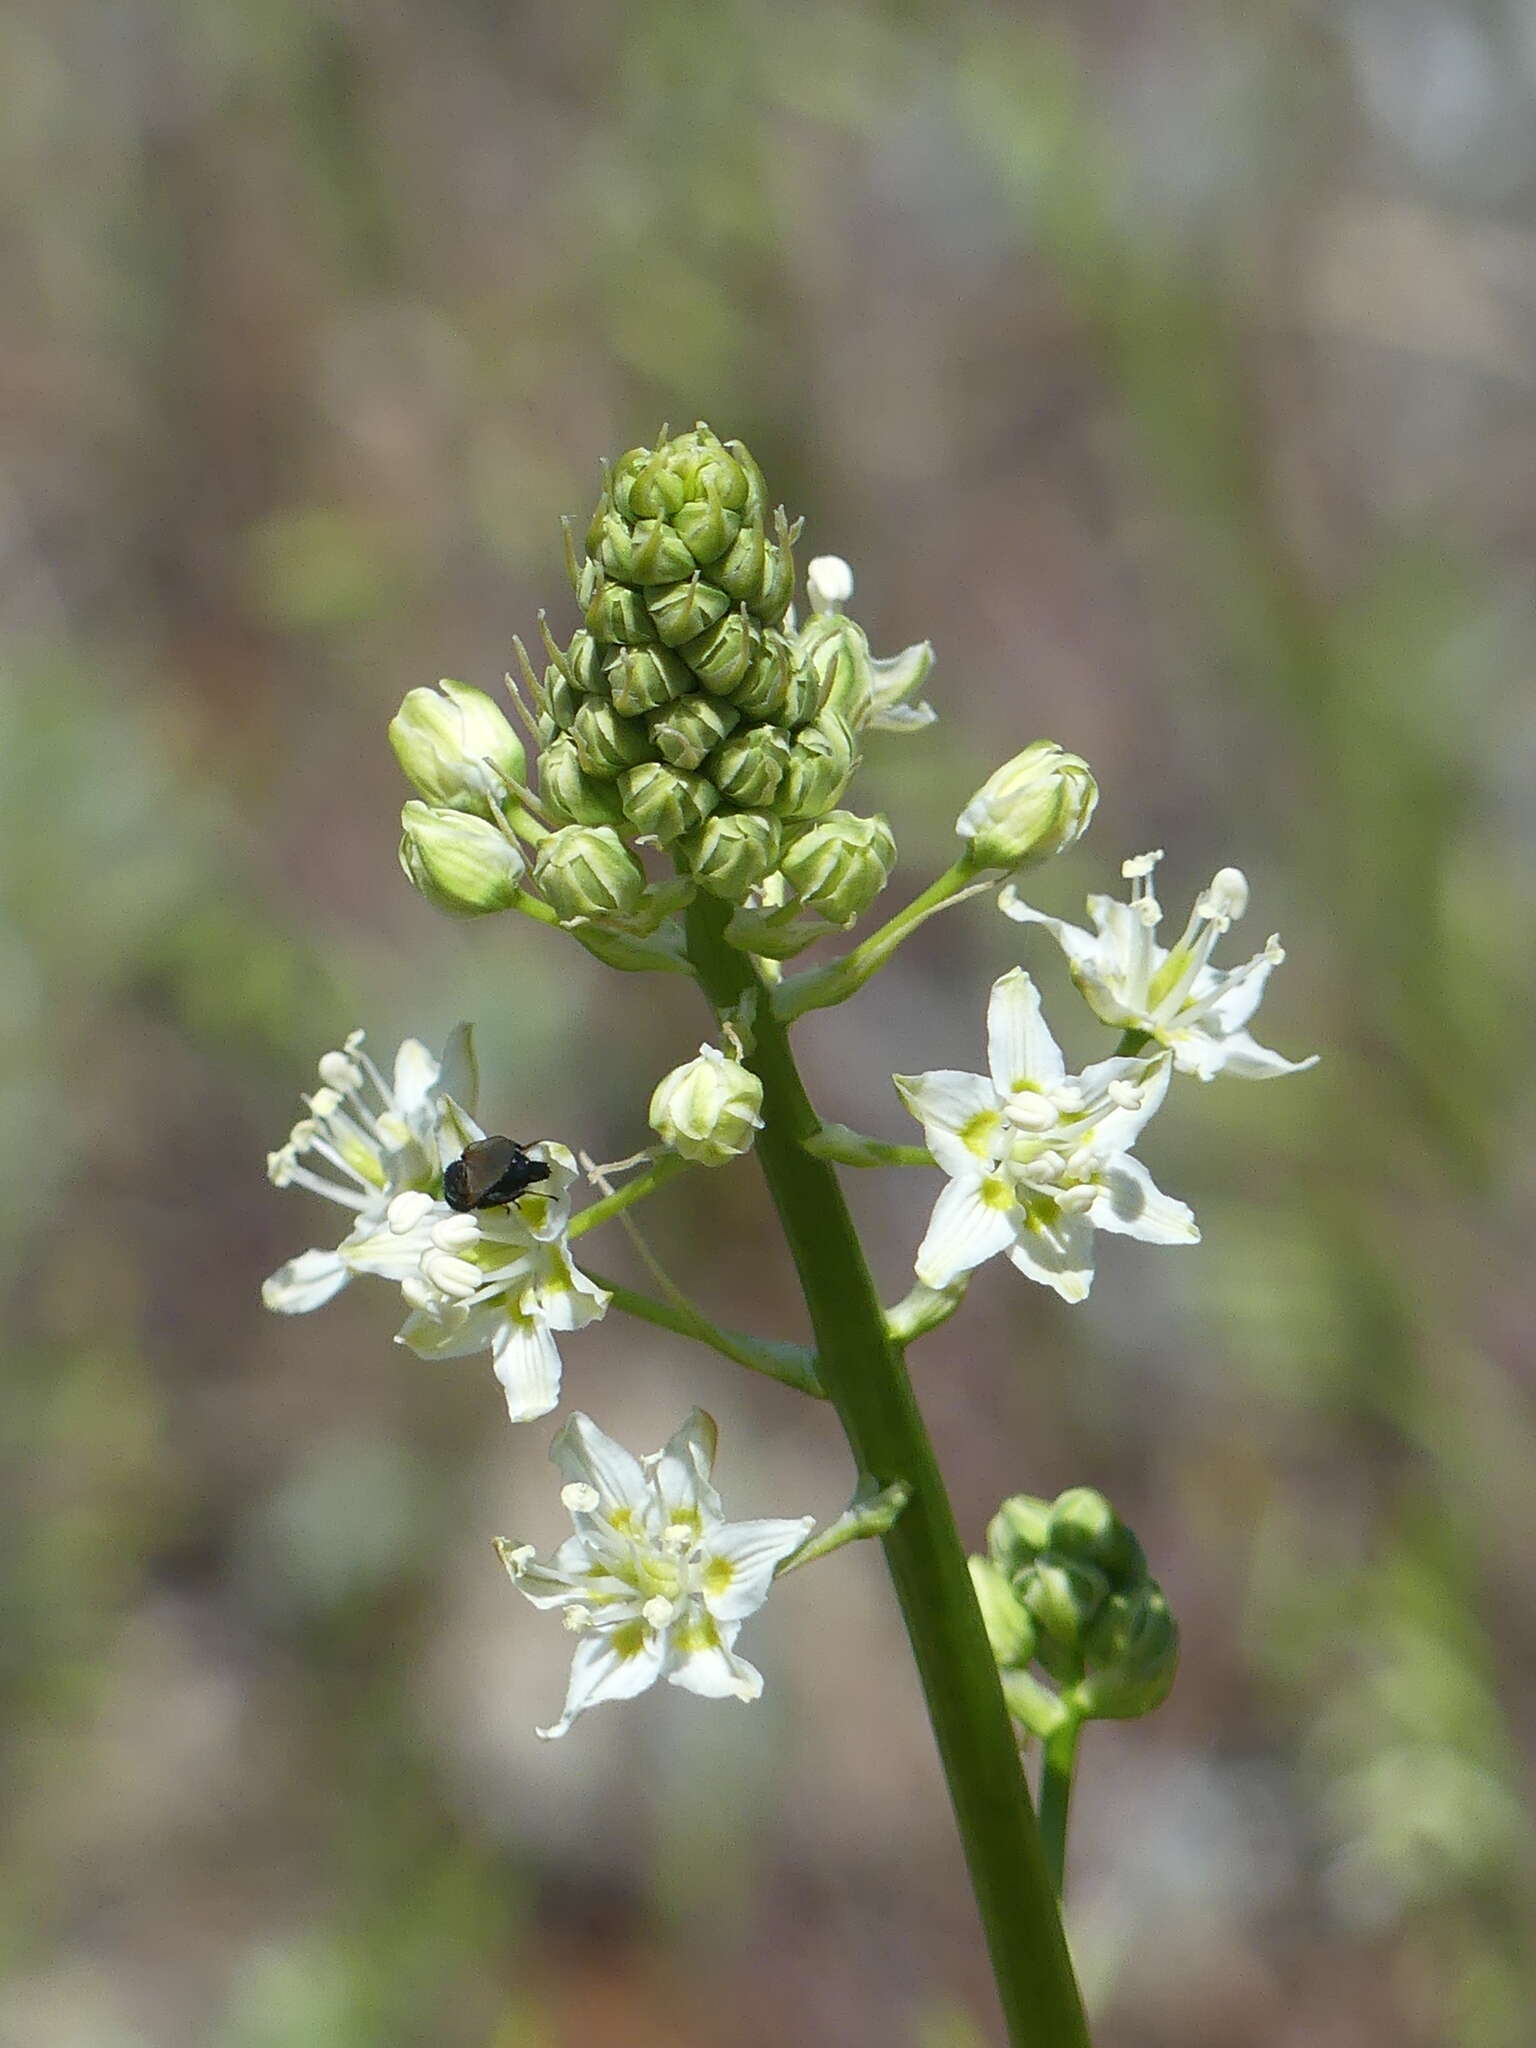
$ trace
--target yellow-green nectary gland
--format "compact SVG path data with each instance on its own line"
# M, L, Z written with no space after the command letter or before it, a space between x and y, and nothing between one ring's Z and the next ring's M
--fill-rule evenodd
M844 722L822 716L825 681L782 628L794 589L793 534L782 510L771 507L761 472L741 442L724 442L703 424L656 445L632 449L609 470L580 555L567 551L584 623L565 650L550 642L541 719L550 768L541 785L552 812L585 825L612 822L625 837L660 839L716 893L739 898L774 865L780 835L769 814L811 819L835 805L858 759Z

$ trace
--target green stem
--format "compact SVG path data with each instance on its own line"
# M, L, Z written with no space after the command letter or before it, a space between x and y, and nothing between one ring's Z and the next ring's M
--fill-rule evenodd
M840 1003L857 990L890 959L901 943L931 916L966 895L997 886L1002 877L994 875L979 881L975 870L962 858L939 876L931 886L847 954L819 969L810 970L783 981L773 993L773 1012L785 1024L812 1009Z
M568 1236L573 1240L602 1225L638 1201L651 1194L686 1168L688 1162L679 1154L666 1152L645 1171L611 1193L578 1212L570 1222Z
M895 1144L869 1137L839 1123L825 1124L805 1142L805 1148L816 1156L834 1163L857 1168L894 1167L931 1167L934 1163L932 1153L924 1146Z
M1040 1829L1055 1891L1059 1899L1064 1890L1067 1831L1076 1754L1081 1722L1071 1717L1044 1742L1040 1797Z
M826 1398L816 1373L813 1353L802 1345L760 1338L723 1328L687 1308L664 1302L588 1270L588 1276L610 1293L614 1307L638 1319L705 1344L733 1361L816 1398Z
M890 1340L859 1240L833 1167L804 1148L821 1124L802 1087L784 1026L761 1005L750 1064L764 1084L764 1123L755 1149L786 1233L812 1321L822 1382L839 1415L857 1466L877 1488L903 1482L912 1489L909 1503L883 1541L952 1799L1012 2048L1087 2048L1086 2024L1019 1755L950 1505L898 1346ZM688 949L700 982L719 1012L731 1009L754 979L749 961L724 942L724 907L702 897L688 912Z

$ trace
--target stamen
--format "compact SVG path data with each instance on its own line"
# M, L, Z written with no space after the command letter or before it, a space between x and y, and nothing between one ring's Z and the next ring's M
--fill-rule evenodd
M562 1504L573 1514L595 1512L600 1505L601 1497L596 1487L586 1482L574 1481L562 1487L560 1496Z
M1163 849L1156 849L1125 860L1122 864L1121 872L1124 879L1135 880L1149 876L1164 856Z
M657 1632L666 1628L674 1618L676 1611L674 1602L658 1594L645 1602L642 1608L642 1615L648 1627Z
M440 1293L453 1299L466 1299L478 1291L484 1277L479 1268L448 1253L430 1251L421 1259L421 1270L423 1278Z
M1108 1099L1113 1105L1123 1110L1132 1111L1140 1109L1143 1098L1141 1090L1127 1080L1117 1080L1109 1083L1105 1091Z
M323 1084L344 1094L349 1094L361 1087L364 1076L359 1064L340 1051L331 1051L322 1056L318 1064L318 1071Z
M480 1242L481 1233L476 1219L468 1215L448 1215L437 1222L431 1232L432 1241L440 1250L450 1253L461 1253ZM436 1207L429 1197L424 1197L430 1207Z
M387 1224L393 1234L404 1235L416 1228L435 1207L432 1197L420 1190L406 1190L397 1195L390 1203L386 1211Z
M1042 1094L1025 1091L1009 1097L1003 1111L1005 1119L1017 1129L1038 1133L1044 1132L1054 1127L1059 1119L1056 1107Z
M580 1633L590 1627L593 1619L592 1610L579 1603L573 1603L562 1608L562 1621L565 1628L572 1633Z

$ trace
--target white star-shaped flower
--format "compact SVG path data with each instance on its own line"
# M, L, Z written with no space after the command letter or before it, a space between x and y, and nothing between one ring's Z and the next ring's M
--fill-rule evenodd
M568 1246L569 1192L576 1175L576 1161L566 1146L548 1140L528 1148L528 1156L548 1163L550 1176L505 1207L458 1214L422 1193L406 1192L391 1205L383 1233L396 1241L403 1293L412 1311L396 1339L423 1358L458 1358L489 1350L513 1422L537 1418L558 1405L562 1365L555 1334L582 1328L605 1314L610 1295L574 1266Z
M1128 903L1097 894L1087 899L1094 932L1033 910L1010 885L998 899L1005 913L1017 921L1044 926L1062 947L1077 986L1100 1020L1168 1047L1179 1070L1208 1081L1221 1071L1239 1078L1265 1078L1302 1071L1316 1063L1316 1056L1294 1063L1257 1043L1246 1028L1260 1001L1270 971L1285 958L1277 936L1271 936L1259 953L1237 967L1219 971L1208 964L1215 942L1247 909L1247 880L1237 868L1223 868L1197 899L1183 934L1171 951L1157 945L1154 935L1162 914L1150 881L1161 851L1138 856L1123 863L1122 873L1132 884Z
M268 1177L276 1187L304 1187L352 1212L353 1226L336 1249L311 1249L288 1261L263 1284L265 1306L282 1313L305 1313L323 1305L360 1271L400 1279L410 1268L383 1230L391 1204L401 1193L440 1187L443 1165L463 1147L468 1121L455 1111L442 1083L442 1063L418 1039L406 1038L397 1052L391 1081L387 1081L364 1048L364 1032L352 1032L342 1048L326 1053L319 1062L320 1088L305 1099L309 1113L295 1124L285 1144L267 1157Z
M710 1416L696 1409L662 1450L639 1461L581 1412L571 1415L556 1437L550 1453L566 1482L560 1494L576 1529L547 1563L537 1560L532 1545L497 1545L514 1583L537 1608L562 1608L564 1622L579 1637L562 1714L541 1736L561 1738L580 1713L603 1701L634 1697L662 1678L704 1697L754 1700L762 1693L762 1675L733 1650L742 1621L764 1604L777 1566L803 1543L814 1524L812 1517L727 1523L711 1475L717 1432Z
M1171 1067L1167 1056L1110 1058L1069 1077L1059 1048L1043 1020L1035 984L1021 968L994 983L988 1009L989 1075L947 1070L894 1078L907 1108L923 1125L926 1143L950 1182L939 1197L914 1265L919 1283L940 1290L1001 1252L1020 1270L1071 1303L1086 1298L1093 1279L1093 1233L1103 1229L1159 1244L1198 1243L1199 1234L1188 1206L1163 1194L1129 1150L1166 1095Z
M548 1177L504 1207L456 1214L442 1197L443 1168L485 1132L444 1086L443 1064L416 1039L403 1041L390 1084L363 1050L362 1032L320 1061L321 1084L285 1146L268 1157L269 1176L277 1186L304 1186L351 1211L353 1226L336 1250L312 1249L289 1261L263 1284L264 1303L282 1313L302 1313L319 1307L359 1272L398 1284L411 1312L396 1338L422 1357L455 1358L489 1350L514 1422L548 1413L558 1402L562 1365L555 1336L602 1317L610 1296L574 1266L569 1249L570 1190L577 1167L569 1148L549 1140L527 1148L529 1157L548 1164Z

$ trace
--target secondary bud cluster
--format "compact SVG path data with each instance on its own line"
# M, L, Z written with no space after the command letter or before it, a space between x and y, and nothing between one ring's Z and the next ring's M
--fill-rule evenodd
M1035 1734L1047 1738L1065 1719L1136 1718L1160 1704L1171 1687L1177 1662L1178 1632L1163 1593L1149 1572L1141 1545L1102 1495L1090 1488L1074 1488L1050 1502L1021 1494L1004 1502L988 1528L989 1556L970 1560L975 1588L1012 1712ZM1027 1669L1033 1663L1042 1668L1058 1689L1054 1692Z
M664 847L696 886L738 905L763 891L785 897L800 884L779 879L795 864L798 844L834 811L858 763L857 720L830 700L831 667L788 629L795 576L793 530L781 507L771 509L761 472L741 442L723 442L703 425L628 453L609 471L580 556L571 544L568 564L584 623L564 647L545 634L548 665L536 692L542 742L540 795L558 823ZM798 864L823 899L849 902L857 887L838 887L822 861L801 855Z

